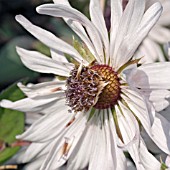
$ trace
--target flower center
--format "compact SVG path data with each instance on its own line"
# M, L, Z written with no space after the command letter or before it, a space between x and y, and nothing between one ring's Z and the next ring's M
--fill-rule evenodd
M113 68L106 65L93 65L95 66L87 67L81 66L72 70L69 77L66 82L66 86L67 88L65 92L66 94L66 102L75 112L84 110L87 111L92 106L98 109L105 109L111 107L113 107L115 103L116 103L120 96L120 86L119 79L116 72L113 69Z

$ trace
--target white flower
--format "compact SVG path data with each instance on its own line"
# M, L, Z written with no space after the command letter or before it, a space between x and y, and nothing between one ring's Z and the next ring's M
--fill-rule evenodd
M20 14L15 19L34 36L50 48L51 52L51 58L35 51L30 51L17 47L17 51L20 56L23 63L29 68L35 71L67 77L65 81L56 80L51 82L47 82L34 85L25 86L20 83L18 84L21 89L28 97L24 99L14 102L6 100L1 100L0 106L4 107L32 113L41 113L45 115L33 124L26 132L16 137L20 139L33 142L24 154L18 159L24 163L31 162L25 169L30 169L53 170L64 166L68 170L79 170L88 167L89 170L127 170L127 162L123 152L124 150L128 151L138 170L159 170L161 165L148 151L140 134L142 127L161 150L168 154L170 153L170 138L169 133L170 123L154 110L161 110L166 98L170 84L169 79L170 63L166 62L137 66L139 60L132 60L133 55L138 47L159 18L162 10L160 3L155 3L145 12L145 0L130 0L124 11L122 9L122 2L118 0L116 1L111 1L111 24L110 37L109 39L101 9L97 0L90 0L90 11L91 21L78 11L70 6L67 0L57 1L53 4L43 5L37 8L37 12L57 17L63 17L65 21L75 32L86 45L83 45L85 54L80 55L76 49L55 36L51 33L41 28L34 25ZM68 62L64 54L71 56L74 63ZM157 93L162 94L157 97ZM159 106L156 105L161 102Z
M139 48L137 54L135 54L139 57L141 57L142 54L144 56L141 61L145 63L151 63L157 61L165 61L166 59L164 55L160 45L162 45L166 43L170 40L170 30L168 27L170 24L170 1L168 0L159 0L163 7L163 11L160 18L152 30L148 35ZM148 0L146 2L146 9L154 3L158 1L158 0Z

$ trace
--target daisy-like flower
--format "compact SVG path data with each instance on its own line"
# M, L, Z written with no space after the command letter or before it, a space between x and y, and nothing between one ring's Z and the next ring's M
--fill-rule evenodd
M165 61L166 59L166 57L164 55L160 45L162 45L166 43L170 40L170 29L168 28L170 25L170 1L168 0L159 0L163 7L163 11L160 18L157 23L152 30L148 35L139 48L137 54L135 54L139 57L142 55L140 54L144 55L144 56L141 61L142 62L147 63L151 63L157 61ZM158 1L158 0L148 0L146 2L146 9L147 9L154 3Z
M45 115L33 123L27 131L16 137L19 139L32 142L25 153L17 159L24 163L30 162L25 169L55 170L59 168L63 168L69 170L80 170L87 168L90 170L127 170L127 163L124 151L128 152L133 160L138 170L159 170L162 164L149 153L140 133L143 128L159 148L169 155L170 151L170 137L169 135L170 123L155 111L162 109L169 93L170 85L169 79L170 65L168 62L143 65L138 64L139 60L132 60L133 56L136 50L143 40L160 17L162 10L160 3L155 3L145 11L145 0L130 0L125 9L122 9L122 0L111 0L111 24L110 37L108 34L102 12L98 0L90 0L90 11L91 21L78 11L72 8L67 0L57 1L53 4L46 4L38 7L37 11L42 14L46 14L56 17L62 17L65 21L81 39L83 43L74 43L74 47L66 43L51 33L41 28L34 25L24 17L20 15L16 16L16 20L28 31L38 39L49 47L51 51L51 58L35 51L30 51L17 47L17 51L20 56L23 63L32 70L44 73L50 73L64 77L66 80L59 80L26 86L20 83L18 85L21 89L28 97L24 99L14 102L6 100L2 100L0 104L3 107L31 113L41 113Z

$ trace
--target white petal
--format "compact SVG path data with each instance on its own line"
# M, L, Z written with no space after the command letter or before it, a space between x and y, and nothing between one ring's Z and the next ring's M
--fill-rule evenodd
M118 108L119 107L116 107L116 111L118 120L119 127L121 132L124 143L124 144L128 145L127 148L127 149L130 154L136 165L137 169L142 170L143 168L143 166L139 164L140 160L139 154L139 150L137 149L135 149L139 147L139 137L140 139L139 132L139 126L135 118L131 112L131 111L122 104L119 101L119 105L122 111L122 113L120 111ZM121 114L123 113L123 115Z
M157 2L148 9L145 13L142 19L138 28L134 33L130 34L126 37L124 39L118 50L116 52L117 56L116 59L116 68L118 68L127 62L133 55L142 41L146 36L157 21L159 18L161 14L162 10L160 3ZM130 44L128 43L131 42Z
M43 112L47 109L48 109L52 106L53 106L54 101L55 103L59 101L60 99L64 98L63 94L59 94L53 97L47 98L43 98L43 97L38 100L35 99L35 100L28 98L22 99L15 102L12 102L8 100L3 100L0 102L0 106L6 108L20 111L25 112Z
M161 101L157 101L153 102L153 106L154 105L156 111L159 112L165 109L169 106L170 103L166 100L159 100Z
M157 52L155 51L158 51L154 49L156 49L155 44L151 39L147 37L142 43L137 51L139 50L141 52L141 56L138 57L140 58L142 57L141 61L142 59L141 63L152 63L157 60L158 56Z
M30 169L35 170L39 170L39 169L41 165L44 160L45 155L44 157L43 155L43 157L39 158L24 166L23 170L32 170Z
M170 97L170 91L166 90L152 90L154 91L150 90L141 90L142 92L148 100L152 102L157 112L158 112L166 108L169 104L169 103L166 99Z
M149 37L155 41L161 44L168 42L170 39L170 30L168 28L157 25L156 25L151 32L150 31Z
M55 51L56 49L56 53L58 51L60 51L64 53L68 54L75 58L77 61L82 62L82 60L83 60L79 53L71 46L55 36L55 35L39 27L34 25L23 16L21 15L17 15L16 18L17 21L28 31L34 36L49 47ZM88 63L85 61L83 61L86 65Z
M57 51L57 52L51 49L50 50L50 51L52 59L58 62L61 62L68 63L68 61L64 55L64 53L60 51Z
M164 110L159 113L170 122L170 106L168 107ZM170 98L168 101L170 102Z
M30 145L26 150L22 156L21 158L20 156L21 162L21 163L25 163L34 161L36 158L42 156L42 152L43 152L45 148L49 146L49 142L45 142L47 143L31 143ZM41 166L40 164L39 167Z
M133 142L135 142L139 140L139 127L137 122L130 110L120 102L119 101L119 105L121 109L121 111L116 104L116 106L115 106L118 122L119 126L123 139L125 145L129 145Z
M131 110L138 118L142 124L144 128L149 130L150 132L151 128L152 123L153 125L153 121L154 117L155 113L156 112L152 113L154 110L152 110L150 105L146 103L147 101L143 98L141 94L139 94L136 92L129 89L124 89L123 92L124 92L126 96L122 95L123 100L124 99Z
M17 53L19 54L22 61L26 67L35 71L43 73L52 73L56 75L66 76L68 77L71 70L73 69L74 65L72 64L62 62L58 62L40 53L35 51L31 51L27 50L17 47Z
M169 72L170 74L170 63L168 62L158 62L160 63L146 64L141 66L137 69L133 71L132 72L128 79L129 79L128 82L133 82L136 87L146 89L170 89Z
M164 117L159 114L156 113L156 115L154 123L152 127L152 134L150 136L151 138L161 150L168 154L170 154L170 124Z
M26 112L28 113L24 113L26 114L25 117L26 122L24 123L27 125L33 124L36 120L40 119L43 115L44 114L36 113L32 113Z
M61 132L65 129L66 129L67 125L73 118L73 114L69 113L68 114L69 107L68 107L64 104L66 103L60 102L58 104L58 109L55 111L48 114L44 116L40 119L35 122L27 131L17 137L18 139L27 140L25 141L43 142L53 139L53 138L57 138ZM52 135L49 135L50 134Z
M99 32L100 33L101 33L102 40L104 44L105 56L107 57L107 61L106 62L110 61L109 60L109 43L108 34L105 22L103 15L103 13L98 0L90 0L90 7L89 5L90 11L90 15L92 23L95 25Z
M121 16L122 16L123 9L122 8L122 0L115 0L117 1L112 0L111 3L111 21L110 36L110 57L113 57L114 56L113 51L114 53L114 48L116 43L115 39L117 35L118 28ZM111 58L112 61L115 58Z
M62 17L71 19L80 23L85 27L92 42L95 47L99 57L100 57L100 62L103 62L103 55L104 57L103 51L103 47L100 35L99 35L98 31L92 23L81 13L75 9L71 8L66 5L58 4L50 4L46 5L42 5L37 8L37 12L43 14L50 15L56 17Z
M160 170L161 165L159 161L150 153L148 151L142 139L140 142L140 149L139 147L140 153L140 158L141 162L144 167L144 170Z
M141 20L142 19L145 7L145 1L141 1L137 0L138 1L132 0L130 0L127 5L125 9L121 18L118 30L122 33L121 34L117 34L116 40L115 49L113 56L115 56L115 61L114 63L116 67L121 64L120 63L119 59L121 61L124 56L121 56L121 59L119 58L119 51L118 51L121 46L122 42L123 42L125 37L128 35L132 35L136 29L138 27ZM128 28L127 26L128 24ZM139 17L136 17L137 16Z
M26 86L21 83L16 84L18 85L18 86L24 93L25 94L30 98L34 98L35 100L36 96L38 98L42 96L48 96L53 94L54 95L58 94L59 93L64 92L64 90L63 90L65 86L65 81L51 81L49 82L41 83L37 84L33 85L35 84L29 84Z
M110 130L112 137L112 141L113 139L112 145L113 145L115 146L111 146L115 148L115 158L113 156L114 161L114 165L116 165L116 170L127 170L127 165L126 158L124 154L122 149L119 149L119 147L117 147L118 139L116 131L115 123L113 119L113 114L111 110L109 108L109 120ZM116 158L116 160L114 159Z
M97 57L98 59L98 55L94 46L88 36L84 28L80 23L67 18L63 18L64 20L67 24L80 38L87 46L91 52L96 58L98 61ZM59 4L67 5L67 6L71 8L71 6L68 1L69 0L61 0L63 1L54 0L54 3Z
M102 111L104 112L100 112L100 119L98 120L95 129L96 127L95 133L94 131L95 137L94 146L94 150L92 153L89 165L89 170L100 169L111 170L115 170L116 166L114 163L116 163L116 160L115 153L114 141L113 141L111 142L112 136L110 132L109 124L107 116L107 110ZM102 125L102 123L104 120L104 124ZM99 127L102 126L104 126L103 127ZM113 142L113 146L112 143Z
M85 128L87 120L86 116L84 114L80 114L79 118L76 119L64 133L63 137L55 142L54 146L52 147L47 156L46 159L41 167L41 170L44 170L55 169L59 167L65 163L70 156L72 152L76 146ZM66 149L68 150L63 150L63 146L65 148L66 142L68 147ZM88 112L87 115L88 117Z
M82 169L88 166L88 165L90 158L90 157L93 152L93 147L94 149L93 142L96 140L95 137L94 133L96 129L95 125L96 121L96 120L93 116L87 124L87 126L80 139L78 143L77 144L76 148L75 148L70 156L70 157L67 164L67 168L68 170L77 169ZM94 114L96 114L95 112Z
M141 58L143 56L143 58L141 59L141 63L152 63L157 60L158 60L159 57L159 61L165 61L165 58L162 52L162 50L160 46L155 42L151 39L150 39L149 35L148 35L140 46L138 50L140 50L143 55L142 55L138 57Z
M170 156L168 155L166 159L165 163L169 168L170 166Z

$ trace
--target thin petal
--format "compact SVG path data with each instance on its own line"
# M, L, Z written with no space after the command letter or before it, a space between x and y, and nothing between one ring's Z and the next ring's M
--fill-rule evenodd
M105 56L107 56L107 61L109 60L108 55L109 57L109 46L108 33L106 27L105 21L103 15L103 13L98 0L90 0L90 7L89 5L90 11L90 15L92 23L95 25L99 32L100 33L101 33L102 40L104 44Z
M92 42L95 47L99 57L100 57L100 62L103 62L103 55L104 57L103 51L103 47L102 43L101 38L98 31L92 23L81 13L75 9L71 8L66 5L58 4L50 4L46 5L42 5L37 8L37 12L43 14L50 15L56 17L62 17L71 19L80 23L85 27Z
M95 133L96 135L95 144L93 153L92 153L89 165L89 170L100 169L111 170L115 170L116 166L114 163L115 162L117 162L113 160L117 158L114 157L116 152L115 153L115 148L112 144L110 140L111 140L111 134L110 132L108 118L104 116L107 116L107 110L102 111L104 112L100 112L100 118L98 121L94 135ZM101 125L103 121L104 121L104 125ZM99 128L100 126L104 126L100 128ZM104 161L102 160L106 160L106 162Z
M134 1L136 0L130 0L127 5L124 11L120 21L118 29L121 33L116 35L117 36L115 42L116 40L115 48L113 56L115 56L115 63L114 61L115 66L119 65L119 61L120 59L118 55L119 51L118 50L123 42L125 37L130 34L131 36L136 30L136 26L137 28L143 16L144 11L145 7L145 1L139 1L141 0ZM122 57L121 55L121 61L122 59L123 55ZM128 24L128 28L127 26ZM139 17L136 17L137 16Z
M160 170L161 165L159 161L150 153L148 151L142 139L140 142L140 149L139 147L140 153L140 158L141 162L144 167L145 170Z
M18 86L24 93L25 94L30 98L34 98L44 96L52 95L52 94L54 95L58 93L64 92L65 82L66 81L51 81L49 82L41 83L37 84L33 85L35 84L29 84L26 86L21 83L16 84L18 85Z
M58 103L58 109L55 111L48 114L44 116L40 119L35 122L29 129L22 134L16 137L19 139L36 142L44 142L48 140L50 140L57 137L65 128L66 130L67 125L73 118L73 114L69 113L68 114L69 107L67 107L63 101ZM49 135L50 134L52 135Z
M154 91L150 90L141 90L141 91L145 96L148 100L152 102L154 106L156 111L158 112L161 111L166 108L169 104L170 103L166 100L170 97L170 91L168 90L152 90Z
M112 145L114 145L111 147L115 149L112 151L114 155L113 156L114 166L116 166L116 170L127 170L127 165L126 158L123 152L123 150L118 147L117 148L118 139L116 131L115 123L113 119L113 114L111 110L110 109L108 110L109 114L109 123L111 135L112 137L110 138L114 141L112 141Z
M95 137L94 133L96 129L95 124L96 119L95 118L91 118L91 119L88 123L86 128L79 141L77 144L76 148L73 151L69 159L67 164L67 168L68 170L77 169L82 169L88 166L88 164L90 160L91 155L93 152L93 147L94 149L93 142L96 140Z
M41 155L45 153L43 153L46 147L49 149L48 146L49 148L49 142L45 142L47 143L31 143L30 145L26 150L22 156L21 158L20 156L20 161L21 163L25 163L33 161L38 157L43 156ZM40 164L39 167L41 166Z
M64 20L67 24L80 38L87 46L91 52L96 58L98 61L98 55L94 46L88 36L84 28L79 22L75 21L72 20L67 18L63 18ZM61 4L66 5L71 8L72 8L68 1L69 0L64 0L60 1L56 0L53 0L55 4Z
M39 169L41 165L44 160L44 156L40 158L39 158L24 166L23 170L32 170L30 169L35 170L39 170Z
M126 96L122 95L123 100L124 99L131 110L138 118L142 124L144 128L148 129L150 132L151 128L151 124L153 123L153 115L156 113L152 113L150 107L149 109L149 105L147 105L145 99L142 97L136 92L129 89L124 90L122 91L124 92Z
M170 39L170 30L168 28L157 25L156 25L151 32L150 31L149 37L155 41L161 44L168 42Z
M143 168L144 167L140 164L138 163L140 162L139 151L139 150L135 148L138 148L139 146L139 141L140 137L139 130L139 126L135 118L129 109L124 105L120 102L119 101L119 105L121 109L122 113L120 113L120 109L119 111L117 107L116 108L118 114L117 117L118 117L118 121L122 136L124 143L124 144L128 144L127 149L130 154L136 165L137 169L142 170ZM123 115L119 115L123 113Z
M110 36L110 57L114 56L113 51L114 53L114 48L116 43L115 39L117 35L118 28L121 16L122 16L123 9L122 8L122 0L115 0L117 1L112 0L111 3L111 21ZM114 59L112 58L111 58L112 60Z
M130 34L126 37L124 39L118 50L116 52L117 55L116 68L118 68L127 62L133 55L137 49L140 44L147 35L151 29L157 21L158 20L160 16L162 11L162 7L161 7L160 3L157 2L148 9L145 13L142 19L138 28L134 33ZM131 42L130 44L128 43Z
M133 71L132 72L127 81L129 82L133 82L133 85L137 87L137 88L148 89L170 89L170 82L168 77L170 77L169 75L170 71L170 63L168 62L158 62L160 63L146 64L141 66L137 69Z
M28 68L41 73L52 73L56 75L67 76L68 78L70 72L72 68L73 70L74 65L72 64L62 62L58 62L40 53L35 51L31 51L27 50L17 47L17 51L20 56L21 59L25 66L29 67Z
M68 63L68 61L65 56L63 52L59 51L56 51L55 49L55 51L51 49L50 50L50 51L52 59L58 62L61 62Z
M73 123L65 132L62 138L56 140L54 145L49 152L49 153L46 158L46 159L42 165L41 168L41 170L55 169L59 167L65 163L68 159L76 146L81 136L84 131L86 125L87 119L83 114L80 114L79 118L73 122ZM66 148L66 149L63 148L67 147ZM87 115L88 117L88 112Z
M0 106L6 108L20 111L25 112L41 112L46 110L47 109L48 109L53 106L53 102L54 102L58 101L57 102L61 99L64 98L63 93L59 95L52 98L53 97L47 98L43 98L43 97L38 100L34 100L29 98L22 99L15 102L12 102L8 100L3 100L0 102Z
M164 117L157 113L156 114L156 115L154 123L152 127L152 134L150 134L151 139L155 142L158 147L165 152L165 153L170 154L170 131L169 133L170 128L170 124Z
M83 60L79 53L71 46L55 36L55 35L39 27L34 25L23 16L21 15L17 15L16 18L17 21L28 31L34 36L46 45L55 51L56 49L56 53L58 51L60 51L64 53L68 54L75 58L75 59L81 63L82 61ZM88 63L85 61L83 61L86 65Z

